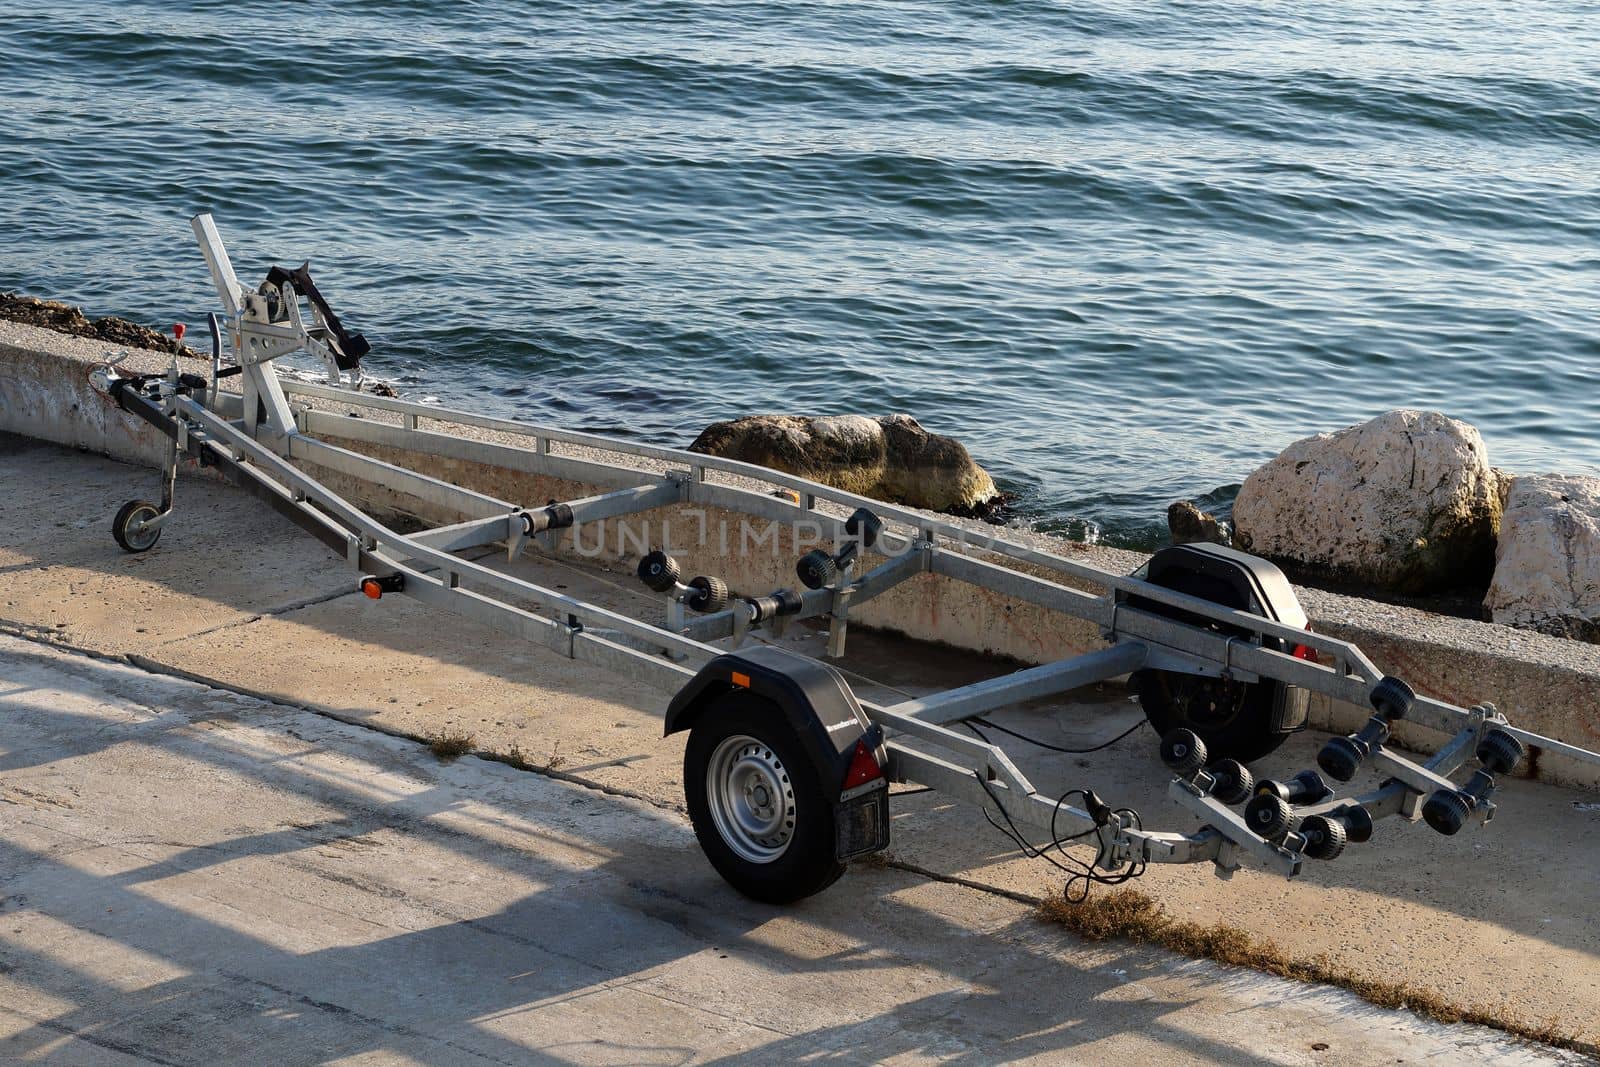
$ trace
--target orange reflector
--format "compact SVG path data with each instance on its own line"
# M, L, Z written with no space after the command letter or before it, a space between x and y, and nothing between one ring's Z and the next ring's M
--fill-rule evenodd
M380 599L382 595L382 587L379 581L374 578L369 578L362 581L361 587L362 592L369 598L376 600Z
M883 772L876 759L864 740L858 740L853 756L841 789L847 791L883 777Z
M751 684L750 677L746 674L738 672L732 672L731 677L732 684L737 687L744 688L749 688Z

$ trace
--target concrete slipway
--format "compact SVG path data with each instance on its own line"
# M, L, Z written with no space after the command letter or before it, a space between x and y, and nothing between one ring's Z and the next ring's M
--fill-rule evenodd
M0 450L0 621L32 642L0 649L5 729L0 769L0 831L14 858L0 876L6 1056L53 1053L68 1063L127 1054L167 1062L206 1062L282 1039L285 1060L526 1059L674 1062L685 1059L817 1057L1292 1062L1496 1061L1553 1056L1481 1030L1430 1026L1337 994L1116 946L1088 946L1034 919L1011 895L1038 896L1059 887L1046 871L1016 859L975 810L923 794L898 801L892 867L860 867L828 894L786 913L739 900L705 866L679 813L681 740L658 737L663 696L389 597L377 606L356 595L344 564L241 494L206 480L182 480L179 513L158 549L140 558L117 552L106 528L117 504L154 484L150 472L10 437ZM1291 883L1244 871L1229 885L1198 868L1154 868L1141 885L1178 916L1229 921L1362 974L1425 984L1462 1002L1584 1033L1600 1018L1600 938L1589 897L1600 880L1600 817L1594 794L1515 781L1493 826L1452 840L1387 824L1372 844ZM1040 759L1041 778L1088 784L1156 819L1174 819L1148 735L1094 757ZM847 668L912 693L996 670L980 658L883 637L857 642ZM1101 739L1140 718L1124 692L1110 687L1018 713L1010 720L1061 744ZM394 733L466 730L485 751L517 750L567 782L470 759L443 766L417 745L309 715L307 708ZM624 568L530 562L545 582L612 605L645 603ZM1269 772L1307 765L1320 739L1308 737L1266 766ZM59 644L123 659L108 666L42 646ZM212 681L213 690L173 681L175 673ZM292 1038L271 1027L293 1015Z

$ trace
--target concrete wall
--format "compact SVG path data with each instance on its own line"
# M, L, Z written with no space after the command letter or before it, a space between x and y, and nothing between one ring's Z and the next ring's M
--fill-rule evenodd
M1299 591L1316 631L1355 642L1384 669L1407 679L1420 691L1464 705L1491 700L1516 724L1590 749L1600 748L1600 647L1313 590ZM94 389L87 375L112 347L0 321L0 429L153 466L160 459L160 434L127 415ZM921 575L854 611L851 618L921 639L1037 664L1103 646L1094 626L942 576ZM436 457L374 445L341 442L356 450L501 498L531 504L592 494L597 487L490 465ZM759 594L794 583L792 563L804 549L785 528L758 552L724 554L714 535L703 546L692 536L673 539L684 574L717 574L738 592ZM376 485L308 465L307 470L331 488L380 513L399 513L438 523L461 518ZM1144 560L1139 554L1060 541L1010 529L1007 538L1035 540L1041 548L1117 573L1128 573ZM1536 753L1530 769L1545 779L1600 788L1600 769ZM736 531L741 516L700 508L691 516L682 507L660 509L650 516L657 529L664 518L680 533L725 522ZM1319 698L1313 699L1312 725L1337 732L1356 729L1370 712ZM640 553L608 524L602 531L606 559L629 564ZM145 372L165 369L167 356L138 352L127 364ZM1405 727L1401 737L1419 744L1437 743L1438 737ZM1068 585L1061 575L1011 564ZM594 545L594 532L584 530L585 544ZM572 551L568 533L561 549Z
M94 368L125 349L117 346L0 320L0 430L100 453L129 462L160 464L162 433L129 416L93 388L88 378ZM135 372L150 373L166 370L171 357L134 349L122 366Z

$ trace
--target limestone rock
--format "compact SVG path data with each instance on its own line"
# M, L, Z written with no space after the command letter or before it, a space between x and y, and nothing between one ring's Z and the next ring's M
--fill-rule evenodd
M965 512L979 511L1000 494L990 476L973 461L963 445L951 438L929 433L908 415L898 414L874 418L857 415L818 417L755 415L709 425L690 446L692 451L733 459L791 473L860 495L933 510Z
M1600 478L1549 474L1513 478L1502 523L1494 575L1484 606L1492 621L1539 630L1546 633L1600 643Z
M1296 442L1245 480L1233 508L1236 546L1336 579L1407 594L1486 585L1491 572L1501 511L1501 478L1488 464L1486 451L1476 428L1438 413L1401 409L1332 434L1320 434Z
M1182 544L1198 542L1209 542L1227 545L1230 537L1222 525L1215 517L1203 511L1191 501L1179 501L1168 506L1167 517L1173 544Z

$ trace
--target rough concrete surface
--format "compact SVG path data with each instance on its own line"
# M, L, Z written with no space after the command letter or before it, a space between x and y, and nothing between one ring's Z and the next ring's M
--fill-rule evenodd
M1338 994L1120 946L1086 948L1054 935L1024 907L1000 897L879 867L857 872L850 887L785 911L737 899L699 860L684 822L647 805L470 758L442 764L420 746L294 709L0 636L0 711L7 725L0 763L0 1054L12 1061L90 1064L331 1063L531 1063L910 1062L1553 1063L1576 1059L1476 1029L1433 1025Z
M393 596L374 604L353 593L353 575L310 538L228 487L206 480L180 479L178 511L157 549L139 558L119 553L109 538L109 518L125 497L149 494L156 477L148 471L13 438L0 440L0 624L14 632L124 657L157 671L178 672L413 737L443 731L471 733L478 748L502 753L515 746L529 763L640 798L681 832L680 738L659 737L664 695ZM1374 841L1289 882L1247 870L1225 884L1200 867L1154 867L1140 885L1178 917L1226 920L1308 957L1321 952L1357 975L1414 982L1530 1022L1554 1018L1562 1030L1591 1032L1600 1013L1600 939L1588 893L1600 880L1600 814L1591 795L1522 781L1506 784L1499 816L1488 828L1445 840L1420 827L1383 823ZM1017 856L972 807L925 794L897 800L892 862L1030 897L1059 889L1060 875ZM1144 813L1148 825L1188 830L1192 823L1163 799L1165 780L1149 733L1144 731L1093 757L1040 753L1020 743L1007 746L1043 789L1087 785ZM878 699L967 681L1004 669L980 658L860 632L844 665L866 697ZM1124 690L1109 686L997 715L998 720L1058 744L1079 745L1112 736L1140 717ZM537 559L526 564L542 583L612 606L648 612L651 602L632 577ZM882 906L878 879L901 877L859 867L812 907L868 910ZM1262 773L1286 774L1309 764L1320 737L1304 736L1261 766ZM1057 929L1029 926L1025 938L1036 950L1076 955L1088 950ZM686 834L676 862L716 882ZM1285 1020L1284 1050L1307 1032ZM791 639L814 647L817 636L799 629ZM537 775L509 778L545 788ZM1384 1027L1409 1017L1383 1012ZM954 954L974 952L970 938Z

